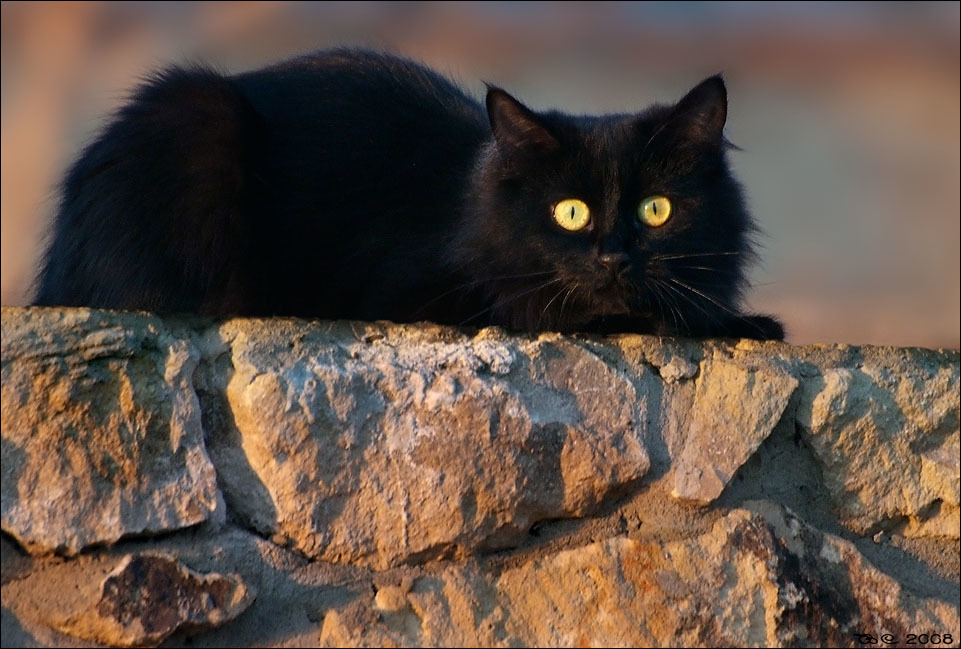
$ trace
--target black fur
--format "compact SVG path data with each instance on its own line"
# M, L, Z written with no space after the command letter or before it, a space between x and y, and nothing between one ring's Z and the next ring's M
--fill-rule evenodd
M444 78L418 64L392 56L353 50L334 50L296 59L264 70L228 77L200 67L168 69L146 83L67 173L51 242L40 278L36 303L224 315L287 315L504 326L516 330L617 331L705 336L784 337L781 325L774 318L742 314L739 306L753 225L725 158L726 91L720 76L705 80L675 106L653 106L641 114L583 117L530 111L501 89L489 87L485 108ZM591 224L581 232L565 232L552 219L553 204L568 197L582 199L591 209ZM651 194L670 197L672 218L660 228L646 227L636 219L638 203Z

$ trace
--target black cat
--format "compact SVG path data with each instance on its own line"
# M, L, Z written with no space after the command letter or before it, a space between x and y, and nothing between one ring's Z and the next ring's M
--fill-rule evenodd
M169 69L145 84L68 172L35 303L223 315L285 315L503 326L514 330L625 331L662 334L783 338L783 327L771 317L742 314L739 304L753 225L725 158L726 89L720 76L705 80L674 106L656 105L639 114L589 117L531 111L501 89L489 86L485 108L435 72L400 57L355 50L334 50L303 57L262 70L228 77L200 67Z

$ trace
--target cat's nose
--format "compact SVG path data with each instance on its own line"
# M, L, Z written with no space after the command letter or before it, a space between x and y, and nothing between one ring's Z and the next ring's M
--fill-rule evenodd
M600 263L606 268L616 275L622 274L628 270L630 266L630 258L625 252L617 252L615 253L604 253L600 255Z

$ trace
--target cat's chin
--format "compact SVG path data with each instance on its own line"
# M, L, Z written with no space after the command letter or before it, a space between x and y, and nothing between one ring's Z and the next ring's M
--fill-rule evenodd
M603 317L626 316L634 314L635 310L632 306L636 301L630 288L618 282L609 282L606 284L590 291L588 299L584 300L584 312L588 315L587 320Z

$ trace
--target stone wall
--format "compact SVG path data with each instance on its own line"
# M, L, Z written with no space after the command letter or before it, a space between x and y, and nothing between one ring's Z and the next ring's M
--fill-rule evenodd
M514 336L495 329L467 332L444 327L275 319L214 322L87 310L2 309L2 409L3 645L146 645L189 641L196 646L248 645L859 646L872 634L883 643L907 645L912 632L932 644L959 646L959 362L957 351L666 339L629 335L613 337Z

